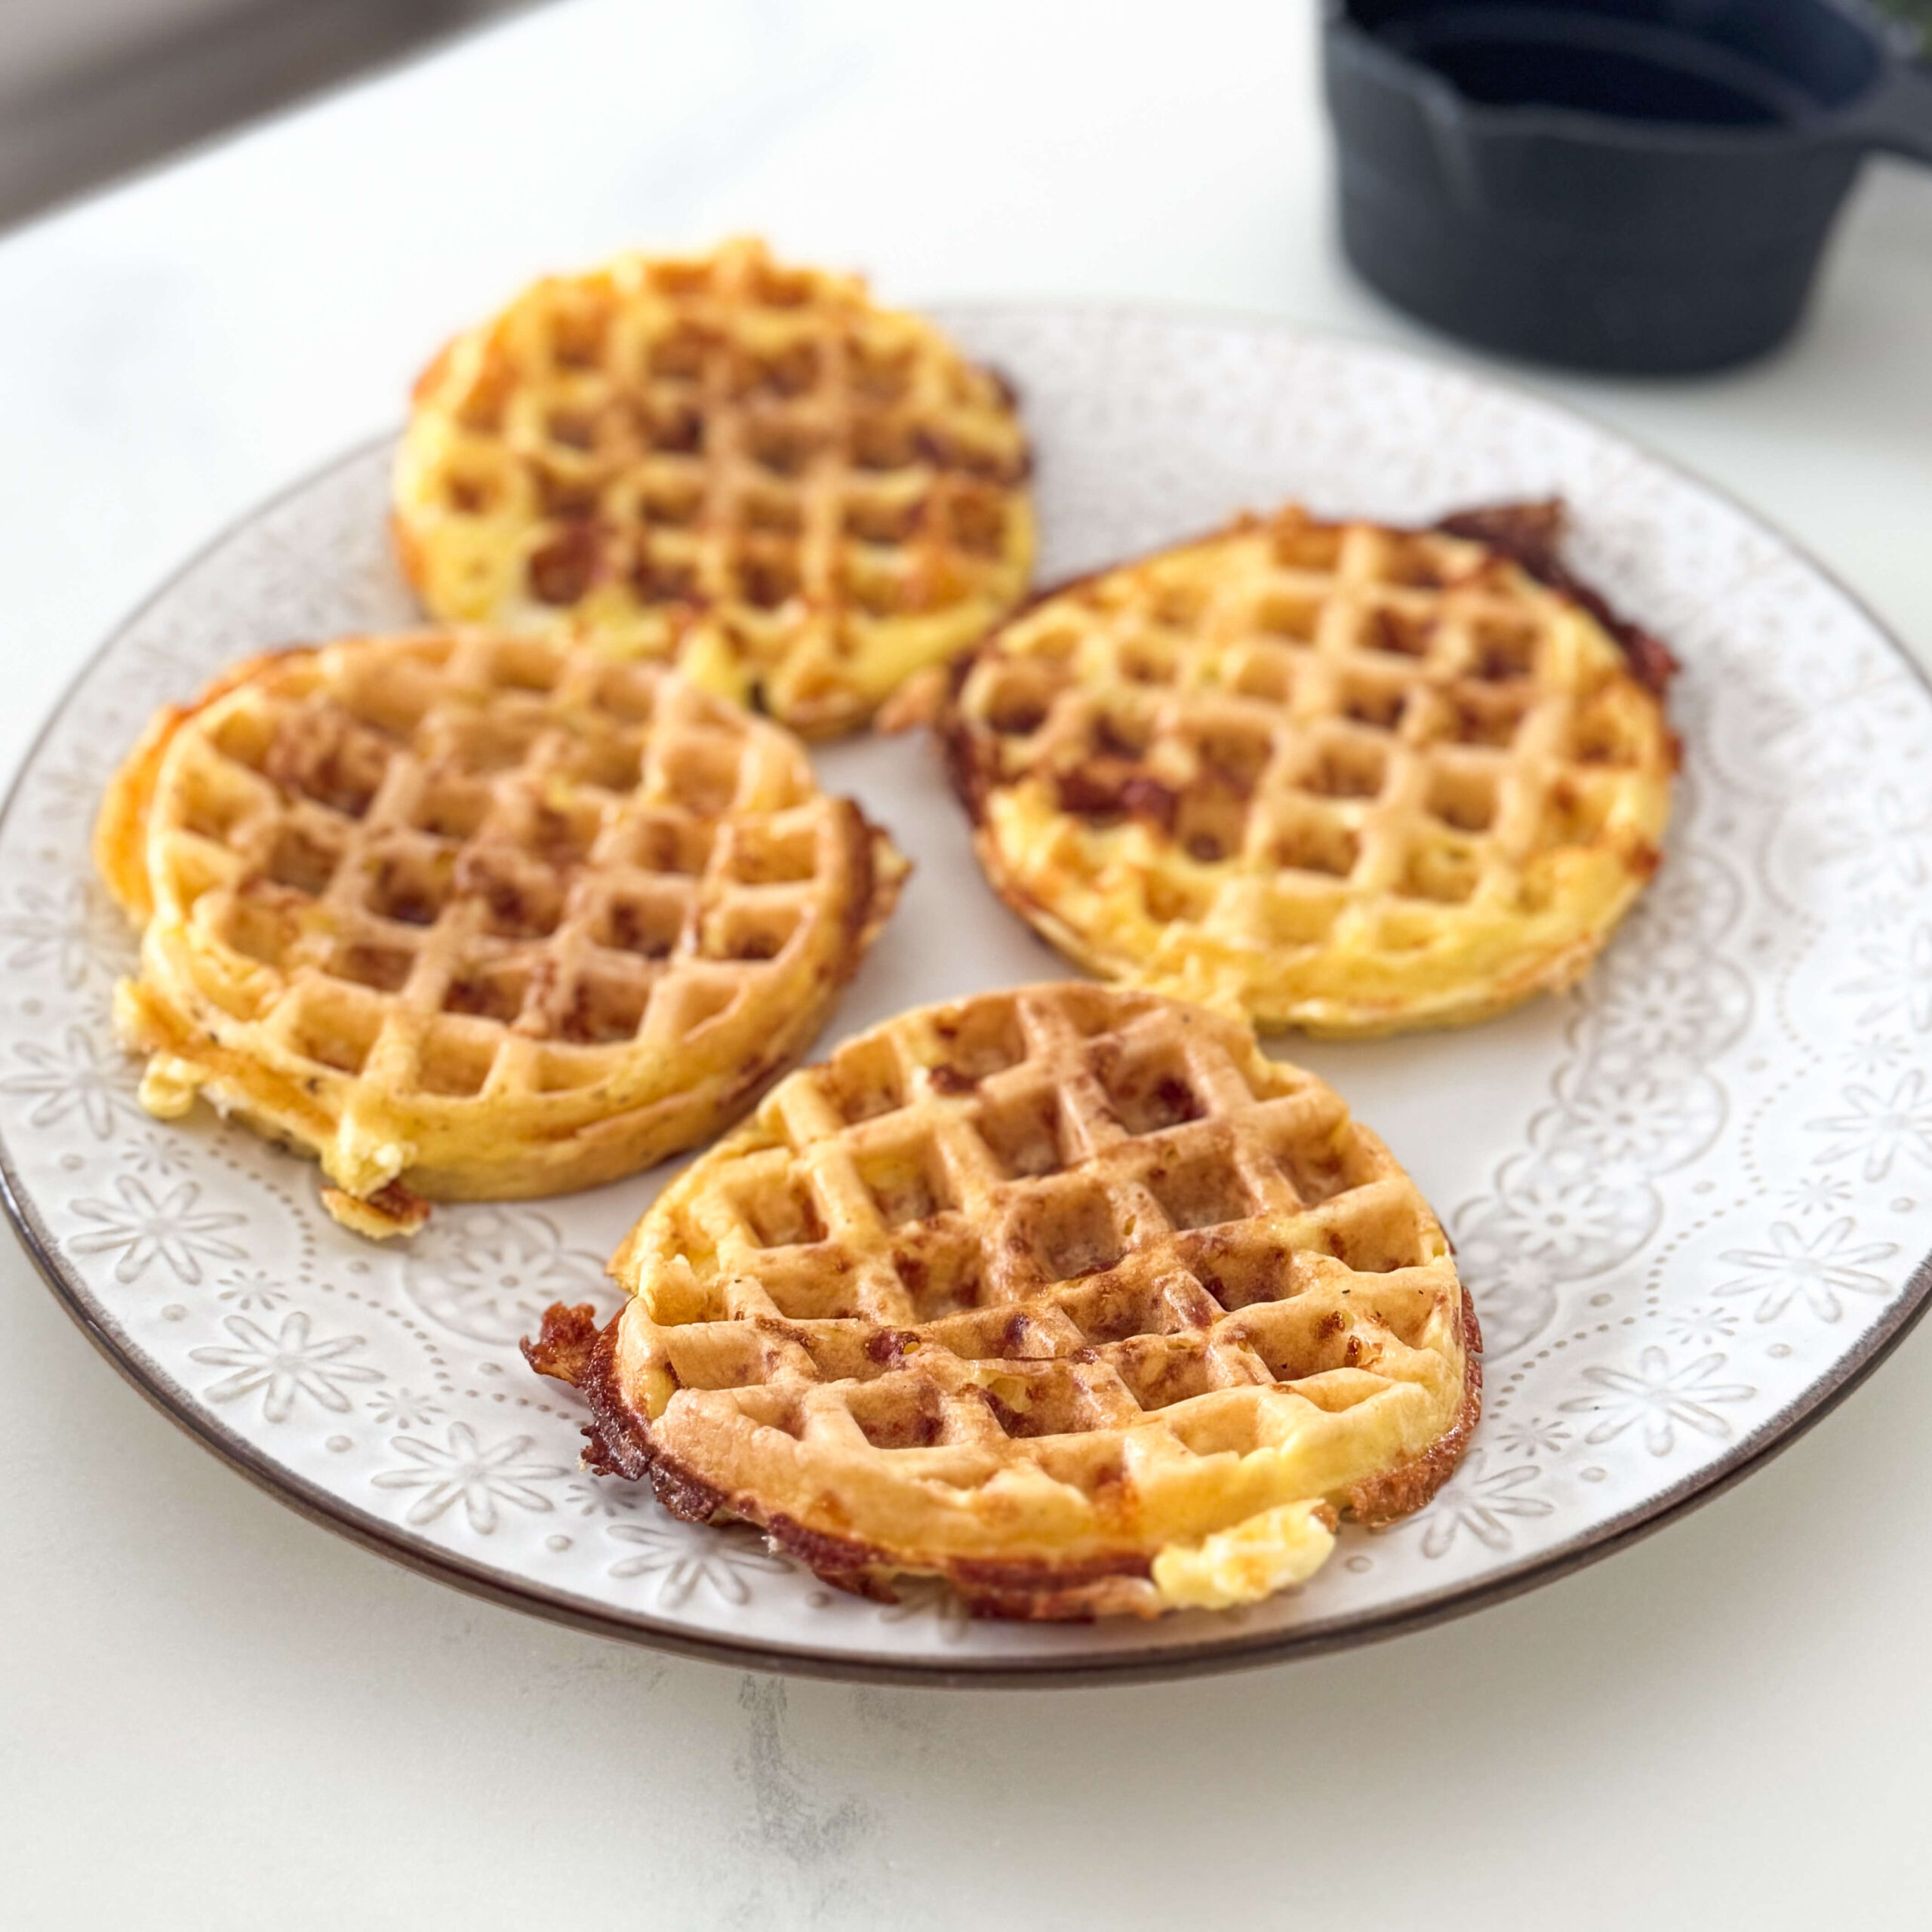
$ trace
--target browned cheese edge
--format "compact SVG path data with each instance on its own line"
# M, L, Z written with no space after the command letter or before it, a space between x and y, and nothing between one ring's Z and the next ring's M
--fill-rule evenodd
M1478 506L1447 514L1432 525L1414 527L1414 534L1437 532L1483 544L1538 582L1586 611L1619 645L1635 680L1662 704L1680 663L1666 645L1650 632L1618 614L1604 597L1571 571L1561 560L1560 545L1569 513L1563 499L1555 497ZM1262 520L1247 514L1215 531L1163 546L1161 550L1069 577L1036 591L982 641L953 660L948 686L933 725L949 783L975 828L984 826L987 794L998 781L992 763L998 755L960 712L959 700L971 672L981 659L996 649L1007 629L1048 601L1138 562L1260 527ZM1002 896L1023 911L1019 898L1001 886Z
M660 1502L672 1515L694 1523L736 1518L757 1524L773 1542L832 1586L882 1601L896 1601L889 1580L899 1566L881 1547L811 1529L783 1512L764 1513L754 1497L730 1495L700 1477L654 1444L648 1423L625 1400L615 1370L615 1340L621 1312L600 1333L592 1305L555 1303L546 1310L540 1335L520 1344L533 1369L575 1386L590 1404L584 1464L595 1472L650 1481ZM1127 1550L1060 1564L1043 1561L950 1558L936 1565L976 1616L1025 1621L1082 1620L1118 1609L1153 1614L1151 1552ZM1449 1478L1463 1456L1481 1409L1481 1337L1467 1287L1463 1287L1460 1314L1466 1361L1463 1400L1454 1423L1432 1446L1407 1464L1352 1487L1345 1500L1350 1513L1370 1528L1380 1528L1426 1505Z

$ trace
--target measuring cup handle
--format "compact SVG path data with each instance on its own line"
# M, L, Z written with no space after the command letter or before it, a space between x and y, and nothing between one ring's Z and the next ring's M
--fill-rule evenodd
M1858 118L1858 131L1872 147L1932 164L1932 68L1902 60L1897 63Z

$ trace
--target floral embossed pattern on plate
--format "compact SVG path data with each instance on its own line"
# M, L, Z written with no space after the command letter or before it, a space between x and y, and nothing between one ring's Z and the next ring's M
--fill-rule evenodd
M1489 1340L1487 1410L1464 1466L1431 1509L1380 1535L1355 1531L1309 1589L1244 1613L1066 1629L970 1623L945 1592L918 1586L891 1606L838 1596L748 1533L678 1524L641 1491L582 1475L571 1398L525 1371L514 1344L551 1299L612 1300L600 1263L657 1189L654 1176L556 1201L441 1207L415 1246L365 1246L321 1213L311 1168L203 1112L177 1128L147 1120L109 1027L109 992L133 949L88 866L88 823L101 783L153 706L190 694L223 662L272 643L411 620L385 537L387 446L355 453L220 538L122 629L82 676L26 764L0 830L0 1159L17 1219L62 1297L170 1411L251 1473L363 1538L460 1583L639 1640L803 1669L970 1677L1161 1672L1347 1641L1497 1595L1667 1515L1786 1438L1901 1333L1932 1285L1932 697L1872 618L1792 548L1714 492L1540 400L1389 352L1260 328L1115 314L960 309L940 319L1020 386L1038 445L1047 580L1298 495L1319 510L1413 521L1480 500L1559 491L1574 506L1577 565L1671 642L1686 664L1673 703L1687 751L1666 866L1583 988L1469 1032L1355 1045L1287 1042L1392 1143L1449 1223ZM1066 971L990 897L933 760L912 742L866 740L820 752L823 775L888 824L920 867L900 912L836 1015L827 1041L909 1005Z

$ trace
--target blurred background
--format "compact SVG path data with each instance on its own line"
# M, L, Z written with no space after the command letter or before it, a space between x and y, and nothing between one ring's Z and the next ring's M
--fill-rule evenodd
M483 21L535 4L535 0L0 0L0 227L7 227L103 182Z
M0 229L17 223L97 186L352 77L400 59L490 19L546 3L544 0L0 0ZM1932 38L1932 0L1846 0L1890 14L1908 37Z

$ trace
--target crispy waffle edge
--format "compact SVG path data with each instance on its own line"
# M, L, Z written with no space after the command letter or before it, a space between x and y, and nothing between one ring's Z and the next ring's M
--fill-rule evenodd
M1636 681L1662 702L1682 666L1663 640L1619 613L1607 599L1561 561L1559 546L1570 515L1564 498L1502 500L1447 513L1431 525L1384 525L1398 534L1447 535L1482 543L1521 568L1530 577L1582 607L1618 645ZM976 663L996 647L1004 633L1047 603L1139 562L1248 533L1266 520L1244 512L1214 529L1180 538L1148 552L1069 576L1035 589L983 639L954 657L946 668L945 690L931 722L951 786L977 829L984 823L986 778L956 706Z
M597 1474L651 1483L658 1502L685 1521L747 1521L762 1530L774 1547L793 1556L833 1587L884 1602L897 1601L890 1580L900 1566L879 1546L811 1530L784 1513L763 1513L753 1497L731 1495L707 1482L655 1444L648 1420L624 1399L615 1364L617 1334L622 1311L600 1330L593 1306L556 1302L545 1310L539 1335L521 1341L521 1352L536 1373L568 1383L584 1397L591 1411L582 1466ZM1125 1551L1060 1564L1035 1561L943 1560L932 1571L952 1585L974 1616L1020 1621L1079 1621L1115 1611L1155 1614L1151 1577L1155 1552ZM1483 1383L1481 1332L1466 1285L1462 1286L1460 1313L1465 1357L1463 1399L1452 1426L1417 1457L1350 1488L1343 1500L1348 1513L1368 1529L1383 1529L1426 1506L1454 1475L1481 1415Z

